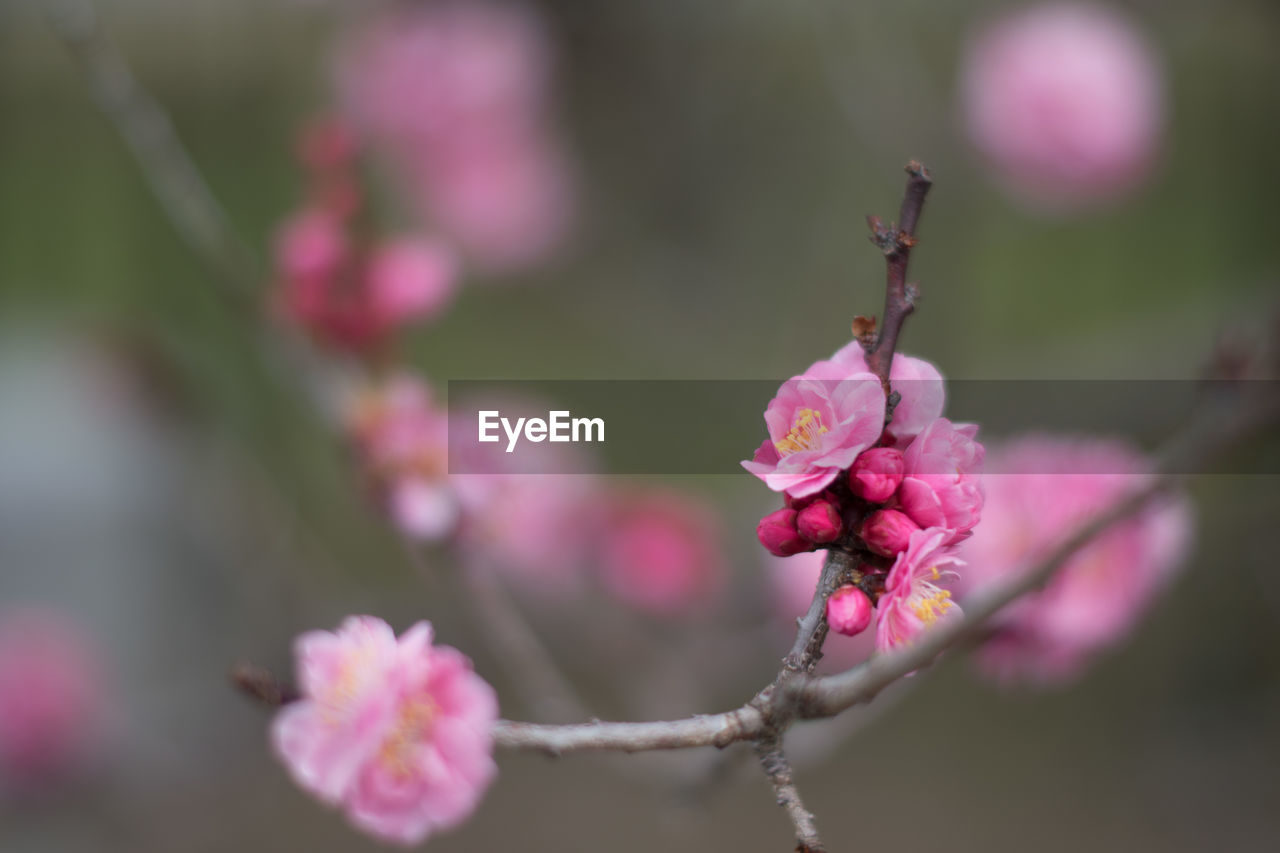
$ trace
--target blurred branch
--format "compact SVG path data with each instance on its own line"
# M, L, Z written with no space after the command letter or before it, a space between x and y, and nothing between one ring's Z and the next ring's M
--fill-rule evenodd
M167 114L134 77L122 55L103 28L94 6L87 0L45 0L45 14L55 34L62 40L98 106L113 123L134 155L151 189L183 241L203 262L242 297L252 300L261 277L251 251L239 238L176 134Z

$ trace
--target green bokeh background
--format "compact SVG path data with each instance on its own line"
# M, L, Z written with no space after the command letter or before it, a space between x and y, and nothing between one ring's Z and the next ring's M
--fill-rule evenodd
M1048 217L1017 207L993 184L959 131L952 85L965 33L1007 3L662 0L542 2L559 47L560 111L583 185L581 225L570 251L542 270L468 287L447 319L411 340L412 361L434 378L753 378L784 375L843 344L853 314L880 312L883 261L865 239L864 215L895 213L906 158L924 159L936 175L912 271L924 294L904 345L960 378L1191 378L1217 339L1265 332L1280 272L1274 192L1280 184L1280 8L1266 1L1124 3L1164 59L1171 115L1160 169L1136 197L1080 217ZM133 675L123 709L194 686L194 701L160 713L174 732L165 762L136 771L108 770L67 796L5 807L0 843L4 850L360 850L374 847L294 790L263 747L265 716L223 687L221 663L245 656L286 669L291 636L365 608L399 621L428 616L509 695L448 578L422 579L353 492L342 453L254 347L255 318L227 308L213 279L176 237L109 122L97 111L35 4L0 3L0 334L17 341L101 340L147 369L149 396L178 446L179 514L211 523L217 548L182 540L166 584L135 613L169 649ZM1207 477L1196 486L1202 525L1190 569L1133 638L1070 689L1043 694L998 691L949 661L799 780L833 849L1268 850L1280 828L1280 588L1270 541L1278 508L1274 477ZM306 3L114 1L100 7L139 78L170 111L177 130L240 232L260 254L302 190L291 152L296 125L325 102L325 61L337 15ZM611 760L502 757L502 777L471 824L430 844L435 850L788 850L788 828L761 780L746 773L691 801ZM750 529L768 498L749 477L688 482L724 509L740 587L760 573ZM723 662L675 654L666 665L716 671L710 706L688 707L680 695L650 697L646 711L676 714L728 707L769 676L771 659ZM591 662L592 636L550 637L591 698L617 714L615 682L630 660ZM60 589L75 590L92 563L67 567ZM23 581L0 589L16 600L40 586ZM29 575L2 550L0 574Z

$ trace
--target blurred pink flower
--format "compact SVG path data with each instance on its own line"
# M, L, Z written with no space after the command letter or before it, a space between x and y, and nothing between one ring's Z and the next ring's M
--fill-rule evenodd
M404 326L433 318L447 305L457 285L458 265L452 250L438 240L399 238L358 250L350 245L341 216L324 208L312 207L294 216L282 226L276 243L277 301L284 316L324 343L360 352L380 345L393 333Z
M961 94L969 134L1004 182L1020 195L1043 204L1061 207L1114 197L1132 189L1147 176L1156 157L1163 121L1163 98L1160 66L1142 36L1115 10L1087 3L1058 2L1015 11L981 31L970 43L962 61Z
M11 610L0 617L0 779L19 788L43 786L80 768L98 746L103 732L104 697L100 670L91 645L74 623L56 612L33 609Z
M644 494L619 498L602 532L601 567L606 588L621 600L639 609L662 615L680 614L704 604L722 588L726 573L720 537L722 532L719 518L711 507L689 496L671 491L652 491Z
M996 636L983 647L978 659L983 669L1000 677L1052 682L1070 678L1095 654L1122 639L1175 571L1188 548L1193 523L1188 502L1177 496L1106 532L1071 559L1043 591L1024 598L1004 611ZM962 598L1028 567L1093 515L1147 482L1149 462L1133 448L1116 441L1032 435L1015 441L992 453L990 472L983 477L988 495L982 523L960 550L969 565L957 590Z
M573 187L563 154L550 126L550 49L544 29L529 8L480 0L447 0L438 3L388 8L349 34L337 62L337 85L341 106L361 134L387 157L427 219L464 249L473 261L490 268L508 269L539 261L562 242L573 215Z
M448 304L456 289L458 273L457 259L450 248L439 240L399 238L377 246L371 254L365 273L371 312L379 325L391 328L434 317Z
M902 448L929 424L941 416L944 409L946 396L944 378L931 362L898 353L894 356L890 369L891 388L901 396L887 430L894 438L896 447ZM860 343L855 340L841 348L829 359L816 362L803 374L810 377L828 379L844 379L868 372L864 351Z
M757 451L753 459L742 463L744 468L764 481L769 488L796 497L805 497L825 489L842 470L851 466L858 455L877 441L883 429L885 402L879 379L869 373L856 373L838 380L814 378L804 374L785 382L768 405L764 416L770 437Z
M346 429L362 467L394 524L411 538L438 542L454 534L460 519L460 502L448 476L448 414L434 405L429 387L411 375L400 374L361 392L347 408Z
M965 536L979 522L983 504L983 493L979 474L985 454L984 447L975 439L979 427L969 424L956 425L945 418L938 418L918 435L904 453L904 477L898 491L899 509L922 528L948 528L955 542Z
M382 840L417 845L435 832L457 825L472 813L497 771L492 759L491 728L497 717L497 700L492 688L473 671L469 661L454 648L433 646L431 625L419 621L397 640L387 623L372 617L351 617L334 633L314 631L299 638L297 646L301 699L281 709L271 729L275 749L299 785L328 803L340 806L354 825Z
M952 567L964 565L948 544L952 534L945 529L932 528L912 533L907 549L898 555L887 577L884 592L878 601L877 650L886 651L912 642L923 632L941 620L953 618L960 615L960 609L952 599L952 592L938 585L959 577Z

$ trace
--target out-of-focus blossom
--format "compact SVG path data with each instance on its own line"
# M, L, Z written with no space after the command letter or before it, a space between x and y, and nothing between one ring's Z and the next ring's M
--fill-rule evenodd
M446 0L435 3L385 8L348 34L337 63L337 88L342 108L363 137L387 158L416 203L433 226L458 243L472 260L490 268L510 269L540 260L563 240L573 215L573 189L565 159L551 127L549 98L550 48L541 24L528 8L479 0Z
M492 759L491 728L497 717L496 694L472 669L469 660L452 648L432 645L431 625L420 621L397 639L387 623L372 617L351 617L334 633L319 631L301 635L296 644L297 676L302 698L280 710L272 725L274 749L299 785L328 804L341 807L353 824L380 839L416 845L435 832L455 826L471 814L497 771Z
M430 390L417 379L408 375L399 375L363 392L347 410L347 429L359 461L378 496L398 528L414 539L436 541L446 538L456 531L460 515L460 502L448 476L448 414L433 403Z
M827 600L826 615L830 628L838 634L849 636L856 636L868 628L872 619L872 605L867 595L857 587L851 585L835 590Z
M951 531L933 528L912 533L907 549L898 555L886 579L885 589L878 603L876 650L884 651L913 642L920 634L942 620L960 616L960 609L953 599L951 591L942 586L958 577L953 567L965 565L950 547Z
M879 447L867 450L859 456L850 470L849 479L849 486L854 495L873 503L882 503L891 499L902 480L904 471L903 453L895 448Z
M945 418L938 418L918 435L904 453L904 476L898 492L899 508L922 528L948 528L956 541L973 529L980 519L983 503L983 493L979 475L985 454L984 447L975 439L979 427L969 424L957 425Z
M769 438L757 451L753 459L742 463L744 468L764 481L769 488L797 497L812 495L824 489L865 450L878 440L883 429L885 400L879 380L871 373L857 373L838 380L798 376L784 383L766 409L765 417Z
M277 240L278 302L284 315L323 342L348 350L362 351L379 345L404 326L434 318L448 303L457 287L458 265L452 250L438 240L400 238L357 250L349 241L341 218L321 208L307 209L286 222Z
M1067 562L1044 590L1024 597L1006 609L998 619L996 635L982 649L977 659L985 670L1001 678L1048 682L1070 679L1095 654L1122 639L1174 573L1188 548L1192 527L1189 504L1181 496L1164 501L1099 536ZM993 452L985 483L988 496L982 523L960 549L968 565L957 590L962 597L1013 576L1018 570L1030 567L1088 519L1148 482L1149 463L1140 453L1123 443L1107 440L1028 435Z
M888 557L894 557L907 548L912 534L922 528L902 512L892 509L880 509L870 514L858 527L858 533L867 547L875 553Z
M1107 7L1063 1L1016 11L985 28L972 39L962 59L961 88L964 116L971 137L1004 182L1019 195L1049 206L1062 207L1115 197L1130 190L1148 175L1157 154L1163 122L1163 93L1160 67L1144 39L1126 19Z
M0 782L18 789L43 787L81 768L99 745L103 733L104 694L99 665L90 646L74 624L56 612L24 608L0 614Z
M710 507L688 496L668 491L655 491L641 496L624 496L619 499L602 530L601 567L605 587L621 600L639 609L662 615L679 614L704 604L722 588L726 573L720 537L722 532L719 519Z
M893 411L893 418L887 429L897 448L903 448L927 426L942 415L945 404L945 386L943 377L934 365L927 361L898 353L894 355L890 368L890 387L900 395L900 399ZM815 378L834 379L848 379L868 372L864 350L858 341L853 341L840 349L830 358L811 365L804 375Z

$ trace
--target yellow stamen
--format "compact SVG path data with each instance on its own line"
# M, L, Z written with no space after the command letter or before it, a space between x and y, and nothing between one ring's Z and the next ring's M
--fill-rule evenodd
M425 739L438 712L438 707L431 699L424 697L405 702L400 709L392 731L384 741L378 753L378 759L390 773L400 778L411 776L413 749Z
M775 446L781 456L785 456L798 451L815 449L818 445L820 436L828 432L828 428L823 424L821 415L818 411L808 408L801 408L796 414L795 420L786 437L775 442Z
M932 625L953 606L954 602L950 601L952 592L934 587L931 592L914 597L909 606L914 614L927 626Z

